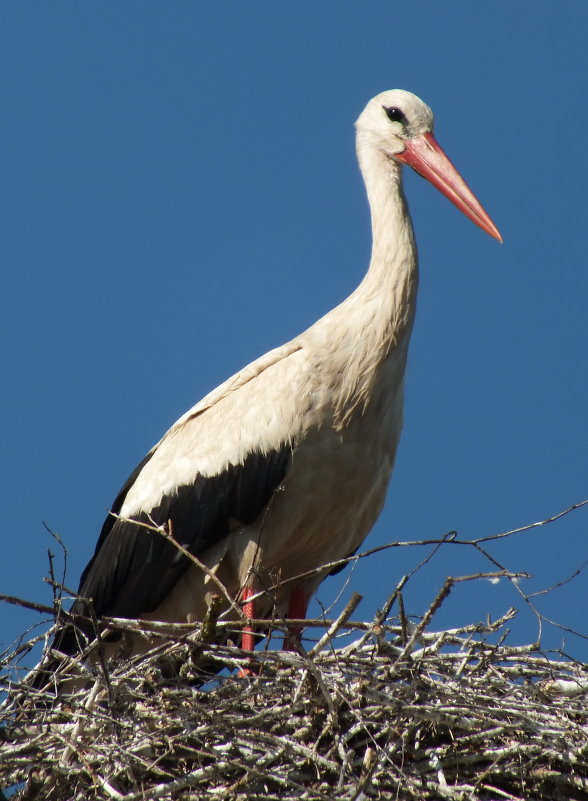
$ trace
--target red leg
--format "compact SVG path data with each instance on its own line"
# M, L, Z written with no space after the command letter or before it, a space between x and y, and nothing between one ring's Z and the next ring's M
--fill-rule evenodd
M287 617L290 619L305 619L307 614L307 610L309 599L309 595L299 588L294 588L290 595ZM298 625L292 625L284 638L283 650L290 651L296 650L295 643L299 642L300 635L302 631L302 626Z
M243 605L243 611L247 620L251 620L255 618L255 601L250 600L256 593L252 586L248 586L243 589L242 595ZM242 629L241 640L241 650L253 652L255 647L255 638L254 627L249 624L245 624ZM239 670L238 674L240 678L246 678L256 675L256 671L249 667L244 667Z
M256 594L253 588L249 586L244 588L242 593L243 605L243 611L247 620L251 620L255 618L255 601L249 599ZM243 625L241 640L241 646L244 651L253 651L255 647L254 627L249 624Z

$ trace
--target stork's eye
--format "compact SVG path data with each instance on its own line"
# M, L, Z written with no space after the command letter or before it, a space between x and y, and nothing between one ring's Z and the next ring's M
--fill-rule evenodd
M393 122L406 123L407 119L404 113L397 107L391 106L393 107L383 107L387 116L389 120Z

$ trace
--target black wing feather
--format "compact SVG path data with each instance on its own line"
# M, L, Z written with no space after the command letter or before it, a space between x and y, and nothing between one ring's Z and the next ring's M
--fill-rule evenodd
M111 507L111 512L107 517L102 527L100 535L96 544L94 555L83 571L80 579L79 590L80 591L93 564L97 556L114 525L116 521L116 517L119 513L127 494L146 465L150 460L154 454L155 450L151 450L132 472L123 485Z
M94 555L82 574L78 593L83 598L91 598L96 615L133 618L156 609L169 593L190 564L189 560L158 532L149 530L146 526L167 526L169 520L174 538L191 553L197 556L230 533L230 522L232 518L248 525L255 521L285 477L291 461L291 447L285 445L280 449L266 454L255 452L250 454L241 465L231 465L218 475L210 477L197 476L193 484L181 486L172 494L165 496L157 507L134 516L133 521L123 521L110 514L104 523ZM120 511L126 495L152 454L149 454L128 479L114 502L113 511L115 515ZM62 651L71 652L77 648L75 632L65 629L56 640L55 647ZM86 615L85 603L77 601L71 611Z

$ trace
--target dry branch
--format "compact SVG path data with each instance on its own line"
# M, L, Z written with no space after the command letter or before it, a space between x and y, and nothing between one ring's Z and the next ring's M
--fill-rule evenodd
M337 619L303 621L310 646L293 653L258 649L253 660L236 647L211 641L238 637L239 622L224 620L214 608L204 626L107 619L101 624L111 631L140 633L155 645L148 654L115 664L88 666L79 656L66 659L62 669L85 679L82 687L56 697L49 688L41 692L25 681L21 661L40 638L21 638L11 651L0 656L0 687L7 695L0 709L0 787L19 784L18 801L111 801L225 799L321 799L398 799L404 801L431 799L588 801L588 666L560 654L542 654L538 643L509 645L507 627L517 611L509 609L499 620L434 631L435 615L450 592L458 592L463 583L502 577L517 587L517 576L488 555L493 572L449 578L417 622L405 616L402 594L408 580L442 547L476 547L502 535L466 541L453 535L417 543L431 546L429 555L399 583L372 621L351 621L358 600L354 596ZM58 598L52 608L2 596L0 598L45 613L56 611L57 620L72 625L73 616L61 611ZM585 501L553 517L505 534L519 534L581 508ZM257 621L272 632L287 631L286 620ZM258 674L237 678L242 667L254 668ZM221 674L202 676L211 663Z
M142 799L334 799L396 798L401 799L588 799L588 668L576 662L550 659L530 647L492 644L515 613L510 609L500 621L436 632L414 625L407 641L404 622L378 614L370 624L348 621L353 604L335 621L308 621L312 630L324 630L314 654L261 651L254 656L260 675L239 679L234 671L248 663L248 656L237 648L204 643L196 631L160 631L161 642L151 654L110 667L107 682L101 668L92 669L92 685L57 698L13 681L3 708L0 741L0 782L5 786L24 781L19 799L138 801ZM228 669L204 686L201 665L211 658ZM441 601L438 595L422 618L430 623ZM352 641L337 648L335 643L352 635Z

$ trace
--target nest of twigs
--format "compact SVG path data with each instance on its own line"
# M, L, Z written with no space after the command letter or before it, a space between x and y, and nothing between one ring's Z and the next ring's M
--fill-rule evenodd
M234 646L204 643L201 630L180 626L158 634L158 645L146 656L113 665L86 666L77 658L67 667L86 677L85 686L61 695L10 679L0 727L0 785L19 785L18 799L139 801L145 799L442 799L588 799L588 665L543 655L536 646L506 646L500 639L514 610L492 624L474 624L449 631L431 631L431 621L443 597L443 590L417 625L390 615L396 593L370 623L349 620L358 600L355 596L337 621L307 621L307 635L315 633L314 647L291 652L265 649L255 653L255 661ZM137 628L137 623L111 621L110 627ZM209 682L203 672L214 665ZM9 654L5 666L11 678Z

